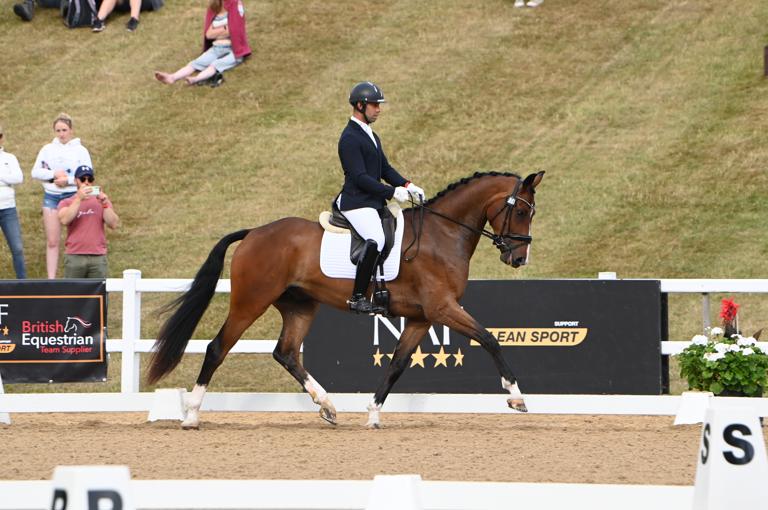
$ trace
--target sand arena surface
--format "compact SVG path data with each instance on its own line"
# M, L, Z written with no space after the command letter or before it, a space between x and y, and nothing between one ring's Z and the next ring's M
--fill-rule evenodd
M627 416L418 414L382 413L383 430L364 429L365 413L340 413L338 427L329 426L313 413L201 413L200 431L182 431L176 421L147 422L145 413L12 414L12 425L1 425L4 461L0 465L0 479L30 480L51 478L54 466L70 464L116 464L129 466L135 479L371 479L377 474L419 473L427 480L692 485L694 481L701 425L674 426L672 416Z

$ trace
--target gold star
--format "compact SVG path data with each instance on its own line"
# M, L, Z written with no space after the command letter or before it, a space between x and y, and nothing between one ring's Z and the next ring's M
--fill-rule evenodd
M464 355L461 353L461 349L459 348L457 353L453 355L455 359L454 367L455 366L459 366L459 365L463 366L463 359Z
M382 366L381 364L381 360L384 355L385 354L381 354L379 349L378 347L376 352L373 356L373 365L376 366Z
M434 367L437 367L441 365L447 367L447 360L451 355L444 352L444 348L445 347L441 346L439 353L433 353L432 355L435 359Z
M3 335L6 336L9 334L9 330L7 326L4 326L3 330Z
M411 356L411 363L410 367L415 367L413 366L418 365L425 369L424 359L430 355L422 353L420 346L418 346L415 352Z

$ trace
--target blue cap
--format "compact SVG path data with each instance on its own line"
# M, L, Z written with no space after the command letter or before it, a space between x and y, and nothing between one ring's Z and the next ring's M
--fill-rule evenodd
M85 165L81 165L76 169L74 177L77 179L81 178L82 176L89 175L93 177L94 177L94 173L93 169L89 166Z

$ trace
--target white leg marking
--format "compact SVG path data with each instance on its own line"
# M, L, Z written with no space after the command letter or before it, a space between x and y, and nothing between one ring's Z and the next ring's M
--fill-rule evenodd
M377 405L374 401L370 401L372 402L366 407L369 413L367 424L366 422L366 427L376 429L380 428L380 415L381 405Z
M305 390L310 394L312 398L314 403L321 405L328 400L327 393L321 385L308 373L308 377L304 384Z
M330 400L325 389L308 373L307 379L304 383L304 388L311 396L314 403L321 405L320 414L322 418L332 424L336 424L336 411L334 406Z
M509 407L517 411L523 412L527 412L527 408L524 401L522 393L520 391L517 383L511 383L503 377L501 379L502 387L510 392L510 397L507 401Z
M524 397L520 391L517 383L512 384L502 376L501 380L503 388L509 392L514 399L521 399Z
M199 429L199 412L206 390L206 386L196 384L191 393L185 394L184 401L186 413L186 417L182 424L183 429Z

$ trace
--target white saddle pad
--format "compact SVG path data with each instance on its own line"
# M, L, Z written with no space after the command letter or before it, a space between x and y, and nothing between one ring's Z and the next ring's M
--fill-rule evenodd
M351 233L342 234L325 231L322 239L320 257L320 267L324 275L331 278L342 278L355 279L356 267L350 260ZM394 243L390 254L384 263L384 281L392 281L398 276L400 261L401 247L404 229L404 222L402 210L397 216L397 224Z

